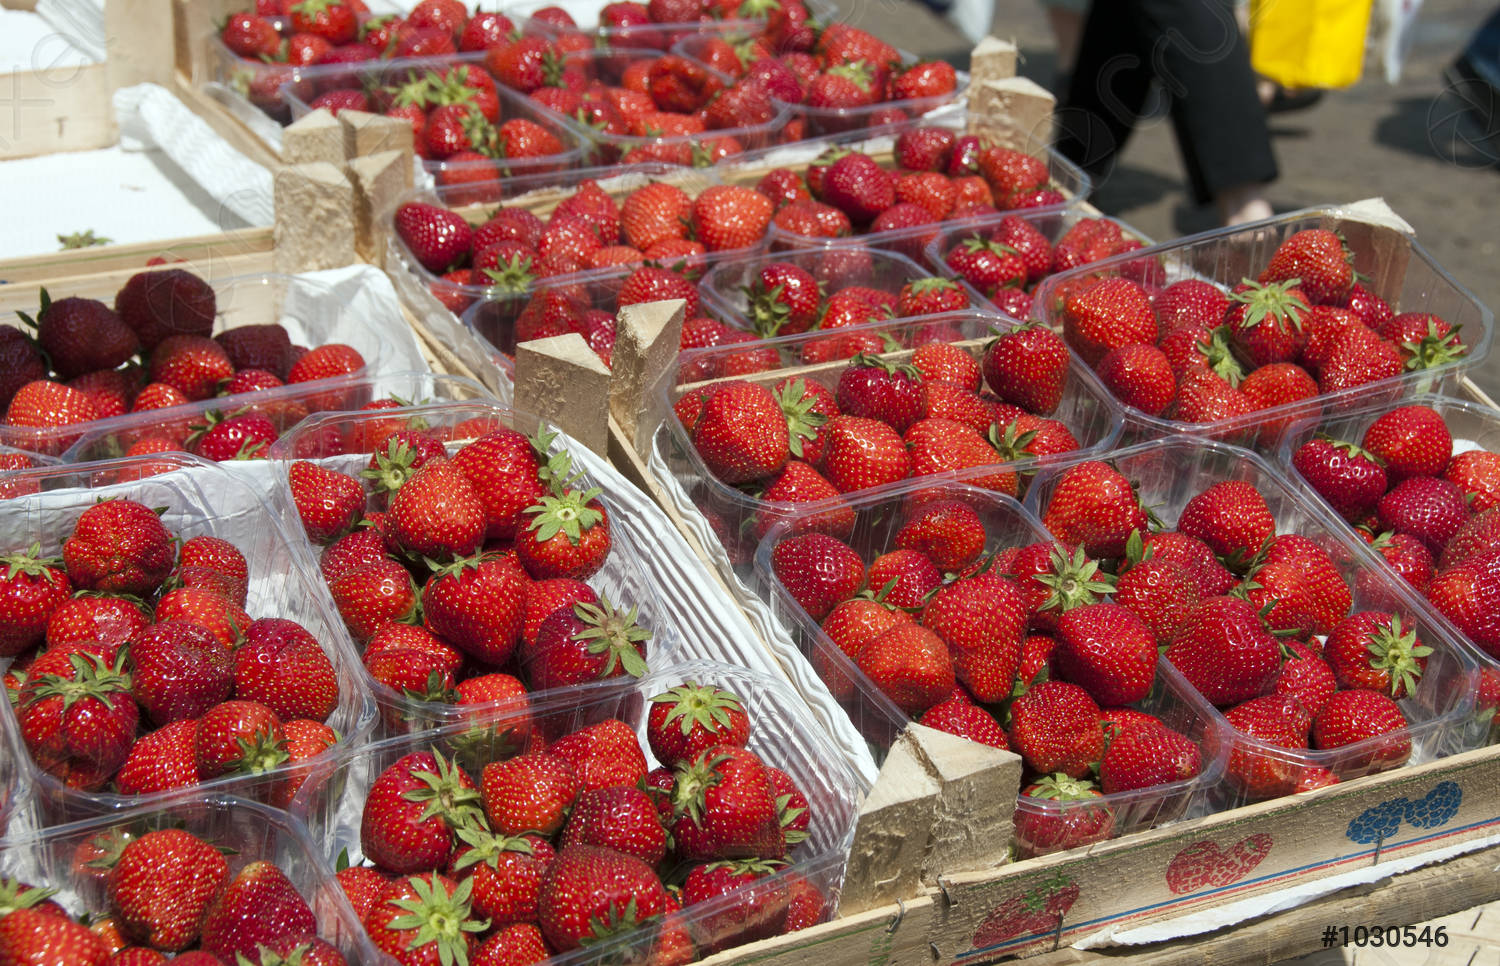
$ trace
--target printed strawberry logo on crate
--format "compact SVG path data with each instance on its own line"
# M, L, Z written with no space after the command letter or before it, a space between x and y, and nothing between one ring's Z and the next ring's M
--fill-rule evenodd
M1014 818L1018 853L1038 856L1188 817L1203 788L1216 782L1224 767L1211 707L1174 668L1158 661L1155 635L1108 574L1081 548L1071 553L1011 497L966 484L944 481L893 486L844 500L847 523L838 536L808 526L829 515L817 505L771 526L755 555L756 587L866 738L880 745L908 720L1018 753L1025 764Z
M1033 301L1032 316L1062 333L1125 409L1133 432L1164 434L1190 432L1273 449L1291 422L1375 400L1440 389L1488 352L1494 318L1408 234L1389 226L1390 212L1352 206L1347 209L1307 209L1198 240L1157 245L1139 257L1116 256L1042 282Z
M515 428L525 421L498 406L476 401L381 413L327 415L305 423L273 447L281 509L315 552L327 592L362 653L362 675L378 698L386 728L406 732L434 722L484 722L506 708L526 706L538 692L640 675L671 653L676 637L663 621L654 590L633 555L633 539L616 517L609 498L575 464L567 443L543 428L528 436Z
M6 897L0 916L0 949L12 960L63 964L160 963L171 953L184 962L298 962L308 966L341 966L366 961L370 953L349 907L335 896L333 877L300 823L278 810L244 800L222 796L185 798L163 807L139 807L61 829L23 833L0 858L0 896Z
M1476 707L1480 727L1491 730L1495 706L1500 705L1500 634L1495 629L1500 618L1500 601L1488 577L1496 568L1496 540L1500 533L1500 412L1472 403L1433 395L1415 403L1401 400L1372 404L1344 414L1305 419L1290 426L1280 450L1281 464L1293 478L1340 516L1377 555L1385 580L1393 573L1456 631L1480 661Z
M62 467L25 471L40 492L0 503L8 532L31 544L12 548L0 582L14 624L5 639L7 714L14 715L17 748L47 822L64 821L120 807L131 799L202 785L285 806L323 752L359 739L372 724L366 690L346 675L353 657L339 621L316 594L271 514L246 482L185 454L152 458L173 472L139 479L139 459L92 464L85 471Z
M1448 632L1426 616L1415 596L1372 568L1362 547L1324 522L1324 517L1257 456L1222 444L1168 440L1128 447L1103 461L1073 461L1045 470L1026 498L1056 538L1104 558L1100 567L1118 574L1117 601L1138 568L1153 568L1139 599L1162 645L1164 659L1216 708L1214 723L1228 749L1225 782L1214 796L1216 808L1295 793L1475 747L1481 741L1467 709L1479 679L1474 663Z
M758 541L776 521L807 504L923 476L961 473L979 486L1014 495L1022 491L1031 463L1063 453L1108 446L1115 433L1114 416L1070 374L1066 351L1051 333L1059 351L1033 351L1032 337L998 318L975 313L952 313L912 320L841 327L836 335L817 330L741 348L726 347L682 353L676 377L689 383L663 388L672 411L658 429L657 450L684 495L709 521L733 565L747 564ZM847 535L848 509L832 502L817 526L833 535Z
M718 184L706 175L656 165L623 176L605 168L579 172L564 186L554 178L511 179L501 184L509 200L495 210L452 202L452 190L434 195L420 191L404 197L392 214L394 257L405 263L428 294L457 316L479 301L502 304L508 314L518 314L525 298L538 281L606 269L654 264L667 269L700 267L706 255L761 247L771 218L770 202L752 189Z
M431 959L484 962L510 948L592 962L648 953L677 962L814 925L830 916L842 878L856 807L856 784L786 686L751 672L703 661L569 695L540 696L528 710L501 715L483 735L464 725L381 742L344 758L317 788L308 786L295 807L341 858L338 876L376 947L402 962Z

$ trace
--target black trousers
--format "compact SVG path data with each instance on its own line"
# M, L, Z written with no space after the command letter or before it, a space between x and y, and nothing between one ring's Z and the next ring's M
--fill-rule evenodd
M1170 117L1193 195L1199 204L1207 203L1222 190L1243 184L1270 182L1278 175L1264 112L1258 100L1247 45L1235 22L1231 0L1096 0L1091 5L1075 69L1059 117L1059 150L1095 176L1108 173L1147 103L1154 79L1171 100Z

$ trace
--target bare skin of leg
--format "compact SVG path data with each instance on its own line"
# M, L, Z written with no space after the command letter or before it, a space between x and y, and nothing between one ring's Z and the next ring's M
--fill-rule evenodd
M1078 11L1058 6L1049 5L1046 9L1057 47L1057 64L1059 73L1069 73L1073 69L1082 35L1084 20L1084 15Z
M1260 184L1237 185L1220 193L1214 200L1222 224L1227 227L1260 220L1270 217L1275 213L1263 193L1264 186Z

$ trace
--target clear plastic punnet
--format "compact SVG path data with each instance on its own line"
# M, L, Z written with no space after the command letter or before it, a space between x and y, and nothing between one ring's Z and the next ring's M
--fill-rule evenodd
M1341 233L1353 255L1353 267L1370 291L1387 301L1395 313L1431 313L1460 329L1467 352L1440 366L1410 370L1403 374L1211 422L1186 422L1124 406L1127 440L1182 434L1192 434L1255 447L1261 452L1274 453L1282 432L1291 422L1324 414L1330 417L1362 405L1453 387L1466 371L1487 357L1493 337L1494 313L1441 266L1385 206L1363 202L1348 206L1309 208L1246 225L1203 233L1095 262L1044 280L1035 292L1031 317L1065 333L1062 294L1089 279L1125 277L1148 283L1153 291L1188 278L1208 281L1227 291L1245 278L1255 279L1266 267L1279 245L1298 231L1320 227Z
M1237 446L1185 436L1131 445L1102 457L1133 482L1142 505L1150 507L1165 529L1174 529L1187 502L1217 482L1236 481L1252 484L1264 499L1276 523L1276 534L1300 534L1326 551L1352 596L1350 615L1373 610L1399 617L1404 628L1433 650L1413 692L1396 701L1409 725L1404 729L1327 750L1288 750L1237 732L1216 709L1213 718L1227 748L1224 781L1214 789L1210 799L1216 808L1228 808L1332 780L1343 781L1407 764L1418 764L1480 746L1488 729L1472 714L1477 666L1466 650L1392 574L1372 566L1359 540L1335 524L1263 458ZM1082 460L1063 461L1040 472L1026 498L1026 506L1041 517L1062 474Z
M311 909L317 921L317 936L337 949L348 964L376 962L375 953L319 845L302 822L283 811L230 795L189 795L40 831L17 830L0 841L0 877L35 887L58 890L50 899L78 921L98 921L111 914L107 862L94 869L87 860L153 831L180 828L223 852L231 879L250 864L265 861L277 865Z
M812 817L807 839L790 852L788 865L751 889L775 889L801 877L815 886L828 900L822 917L831 915L847 862L859 803L865 789L855 773L843 763L797 693L773 677L716 662L696 661L660 667L642 679L591 686L586 692L543 695L523 713L496 720L484 733L460 726L384 740L338 759L301 789L292 811L306 820L330 860L346 852L353 864L363 862L361 815L371 785L384 770L407 755L420 752L439 753L457 763L478 786L485 765L512 757L526 750L540 750L576 730L612 719L624 722L639 738L649 769L657 765L644 737L651 698L683 683L713 684L738 696L750 720L748 748L768 765L785 771L808 800ZM742 888L717 899L685 907L681 920L700 955L746 940L735 933L747 927L742 913L737 925L725 914L751 894ZM556 966L633 960L655 940L655 926L647 925L614 938L547 960ZM371 961L385 965L394 961L382 957Z
M245 477L186 454L167 454L17 472L16 479L36 482L38 493L0 501L0 529L18 550L38 542L44 555L57 555L81 513L101 500L124 497L161 510L161 520L169 532L183 540L207 534L232 542L247 559L250 589L245 610L251 618L274 617L297 621L319 642L338 674L338 703L326 723L341 736L334 748L358 746L366 741L375 723L375 701L356 672L358 656L342 622L321 589L316 570L307 568L258 488ZM16 729L12 753L33 788L40 824L58 824L142 805L153 797L120 794L112 784L93 792L78 790L41 769L34 761ZM313 762L279 765L263 772L222 776L195 786L204 793L224 793L285 805ZM14 719L18 712L7 702L1 713Z

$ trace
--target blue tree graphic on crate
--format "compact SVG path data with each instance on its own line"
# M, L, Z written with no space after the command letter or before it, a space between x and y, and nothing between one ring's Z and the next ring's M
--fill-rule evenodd
M1346 837L1357 844L1374 844L1397 835L1403 823L1418 829L1433 829L1447 824L1457 813L1463 798L1462 789L1455 781L1442 781L1422 797L1414 801L1404 797L1393 798L1373 806L1351 820L1346 830Z

